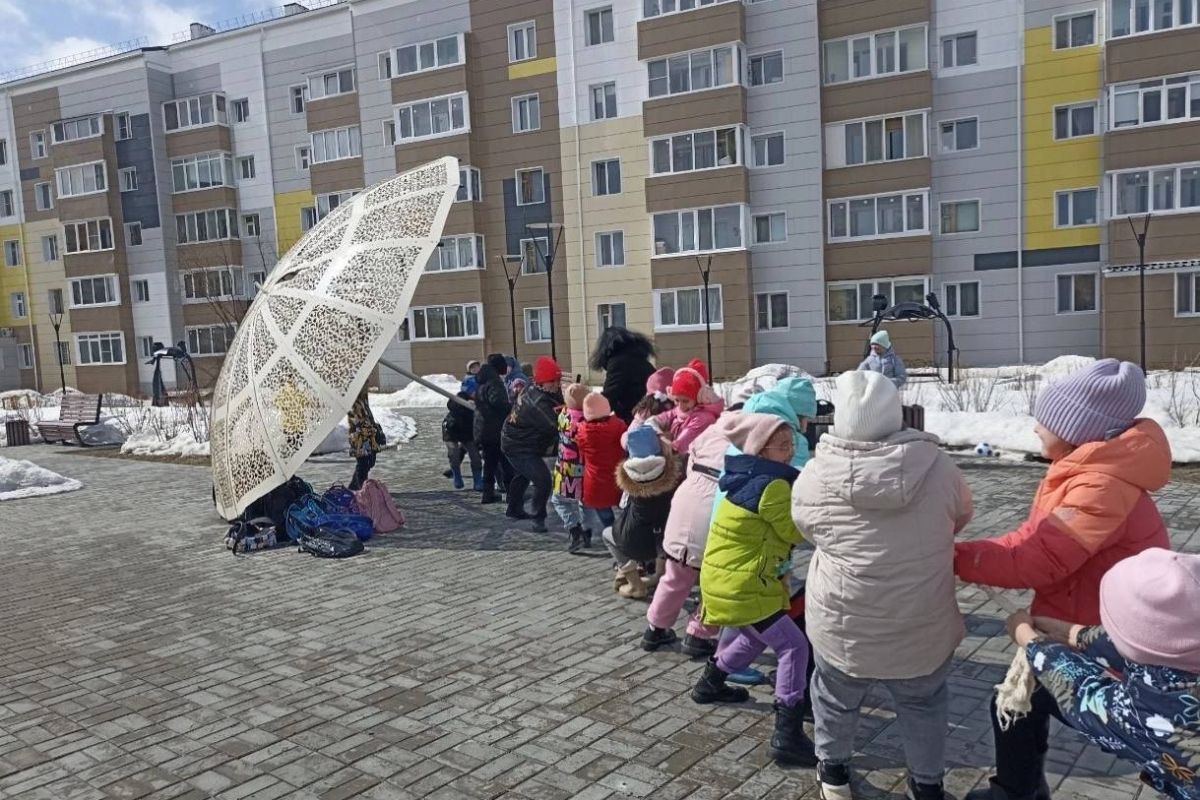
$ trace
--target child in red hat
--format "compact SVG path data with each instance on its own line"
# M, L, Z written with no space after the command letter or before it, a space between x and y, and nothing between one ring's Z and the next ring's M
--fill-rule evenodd
M671 440L672 447L677 453L686 454L692 441L716 421L724 409L724 402L715 393L709 384L708 369L700 359L692 359L687 366L675 371L668 394L675 407L649 419L647 423Z

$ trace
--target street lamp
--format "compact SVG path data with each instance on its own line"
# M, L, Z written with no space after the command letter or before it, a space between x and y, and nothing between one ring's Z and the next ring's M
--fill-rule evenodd
M705 322L707 365L711 376L716 371L713 362L711 344L711 319L709 303L709 291L712 256L709 255L706 263L702 264L699 256L695 256L698 269L700 273L704 289L703 306Z
M497 257L500 262L506 278L510 303L510 315L513 344L513 358L518 360L517 328L515 306L515 286L520 273L520 256L506 256L498 253ZM517 262L516 273L510 274L508 268L508 262Z
M544 254L537 245L536 236L533 243L535 251L541 256L546 267L551 354L552 358L557 362L555 330L553 282L552 278L554 261L562 236L564 227L561 223L547 222L538 222L525 225L532 233L540 229L544 234L547 241L547 250ZM552 238L551 232L555 234Z
M56 353L60 370L60 377L63 397L65 397L65 373L64 364L62 356L63 352L61 346L60 329L64 314L61 311L57 312L53 312L48 315L55 335Z
M1128 218L1129 223L1139 250L1139 260L1138 264L1139 276L1140 314L1139 328L1140 332L1140 365L1144 373L1147 367L1146 350L1146 312L1145 289L1145 250L1151 214L1146 213L1142 230L1140 234L1134 226L1132 217Z

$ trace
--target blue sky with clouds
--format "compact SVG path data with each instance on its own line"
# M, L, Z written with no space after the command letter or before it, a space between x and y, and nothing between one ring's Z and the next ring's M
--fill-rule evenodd
M191 22L199 21L211 24L244 14L261 10L274 4L271 0L0 0L0 51L4 68L16 68L33 65L145 36L151 45L170 43L174 34L186 30Z

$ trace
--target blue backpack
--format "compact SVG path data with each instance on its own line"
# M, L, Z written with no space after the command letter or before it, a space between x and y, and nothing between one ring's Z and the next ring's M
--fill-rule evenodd
M300 541L302 537L322 528L329 530L339 530L351 533L361 541L369 540L374 531L374 525L369 517L359 514L347 512L323 497L310 494L295 503L288 509L286 531L288 538L294 541Z

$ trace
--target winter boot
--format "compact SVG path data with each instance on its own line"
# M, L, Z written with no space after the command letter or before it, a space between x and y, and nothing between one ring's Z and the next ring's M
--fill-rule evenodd
M689 634L685 635L681 647L681 652L685 655L691 658L709 658L715 655L717 647L717 641L710 639L706 639Z
M614 565L613 570L613 590L615 593L628 583L625 573L621 570L620 566Z
M583 530L581 526L575 525L569 529L570 539L570 543L567 551L572 554L578 553L583 548Z
M453 487L456 489L464 489L464 483L461 471L461 466L452 466L451 469Z
M618 591L621 596L628 599L644 600L648 594L648 590L639 572L636 562L630 561L620 569L626 585L621 586Z
M482 475L472 471L472 479L473 491L480 492L483 490L483 482Z
M648 652L653 652L660 648L674 644L679 639L672 628L657 628L649 625L644 632L641 641L642 649Z
M821 761L817 766L817 774L819 782L819 797L823 800L853 800L850 771L848 766L844 764L831 764Z
M905 797L909 800L952 800L945 793L942 783L932 784L925 784L917 783L913 777L909 776L907 780Z
M546 517L532 517L531 531L535 533L545 533L549 531L546 525Z
M965 796L963 800L1051 800L1050 788L1043 776L1039 789L1033 795L1018 795L1010 793L1002 786L996 782L995 778L990 778L988 784L972 791Z
M730 686L726 684L727 673L723 672L717 665L714 659L710 659L705 665L703 672L691 692L691 697L697 704L709 704L718 702L729 703L739 703L746 702L749 698L749 692L745 688Z
M583 549L589 549L592 547L592 532L590 528L583 528L582 534L583 536Z
M442 471L442 476L448 479L452 477L453 473L453 469L447 469Z
M481 493L481 504L494 504L502 501L500 499L496 494L493 487L484 487Z
M777 702L775 704L775 721L774 732L770 741L769 754L779 764L809 767L817 766L817 761L813 743L804 732L801 704L789 707Z

